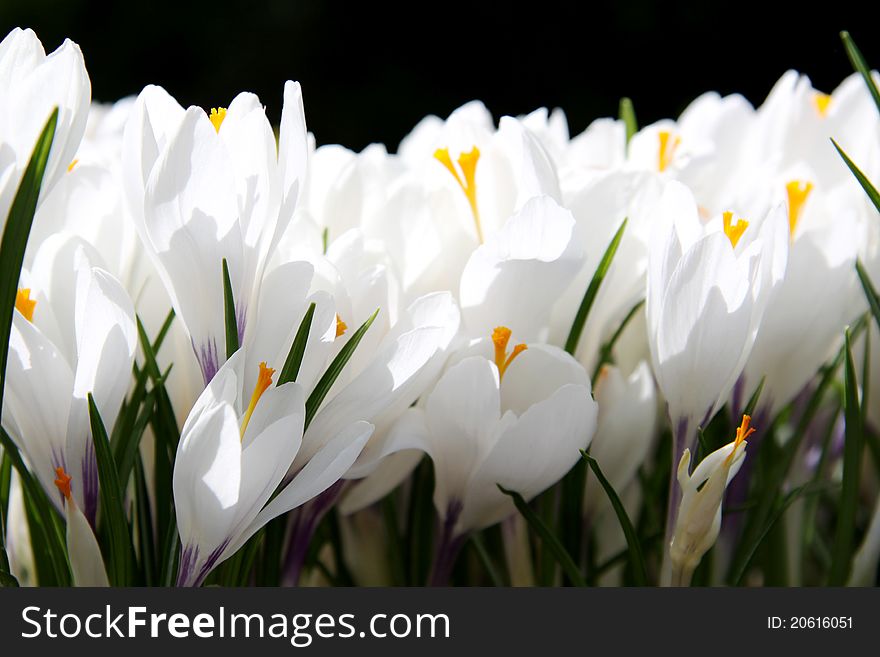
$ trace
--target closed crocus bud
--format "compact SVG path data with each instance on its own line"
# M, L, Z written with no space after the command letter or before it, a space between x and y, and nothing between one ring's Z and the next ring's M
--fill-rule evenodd
M638 468L644 461L653 443L657 416L657 403L653 379L648 364L642 361L631 375L626 378L617 367L607 365L602 368L595 383L594 396L598 405L598 422L595 436L590 446L591 454L597 461L615 490L623 491L632 480ZM588 477L583 506L585 515L589 516L608 506L607 497L595 477Z
M736 431L735 440L706 456L695 469L693 473L689 473L690 449L685 449L678 466L677 478L682 494L672 539L669 545L669 562L662 575L664 585L687 586L695 569L704 555L714 544L719 534L721 523L721 504L727 486L739 470L745 457L746 438L756 430L749 427L750 417L744 414L741 425Z
M66 473L63 467L57 467L55 471L56 478L54 482L63 499L66 522L66 539L70 564L74 585L78 587L108 587L109 582L98 542L88 521L79 508L71 492L72 477Z
M40 134L55 106L59 110L57 126L44 175L41 193L42 200L65 172L73 160L85 130L91 94L90 83L79 46L67 39L57 50L47 56L42 44L32 30L15 28L0 43L0 154L0 233L3 228L16 191Z

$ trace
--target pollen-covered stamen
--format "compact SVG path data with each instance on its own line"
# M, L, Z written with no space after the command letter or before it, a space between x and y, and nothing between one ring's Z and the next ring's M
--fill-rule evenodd
M272 385L272 376L276 373L274 369L267 367L266 361L259 364L259 375L247 409L244 415L240 431L240 435L243 440L249 422L254 411L262 395Z
M755 429L750 427L751 416L747 415L743 415L741 425L736 430L735 440L733 444L734 446L730 453L725 460L725 465L729 465L737 452L740 446L751 434L755 433Z
M830 105L832 98L831 96L817 91L813 97L813 101L817 111L822 118L826 117L829 111Z
M211 108L209 118L216 131L219 133L220 128L222 123L225 118L227 113L227 109L222 107L217 108Z
M661 172L665 171L671 164L677 149L681 142L681 138L675 135L674 140L670 131L665 131L658 132L659 146L659 153L658 170Z
M747 221L741 218L738 219L734 225L733 221L733 212L725 211L722 218L724 232L734 248L737 246L738 242L749 225Z
M347 330L348 326L341 318L337 312L336 317L336 330L335 337L338 338L344 335Z
M15 307L29 322L33 322L33 318L36 304L37 303L36 299L31 299L30 296L31 291L30 288L18 288L16 295Z
M470 152L460 154L457 161L461 172L460 176L450 156L448 148L440 148L435 151L434 156L453 176L468 200L475 224L478 240L482 244L484 240L482 231L476 192L476 168L481 153L475 145Z
M790 232L791 237L793 238L805 204L808 197L813 188L813 183L806 181L795 180L786 183L786 189L788 200L788 212Z
M78 163L80 161L76 158L72 160L67 169L68 172L72 172Z
M56 486L67 501L71 500L71 476L66 473L63 467L57 467L55 470L56 478L54 482Z
M517 356L528 348L526 344L517 344L508 356L507 350L508 344L511 336L511 332L509 328L502 326L494 328L492 335L495 351L495 355L494 359L499 372L499 378L502 379L506 370Z

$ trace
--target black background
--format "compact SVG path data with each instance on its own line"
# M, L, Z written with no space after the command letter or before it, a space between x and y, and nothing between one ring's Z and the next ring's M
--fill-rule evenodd
M706 90L741 93L758 104L785 69L795 68L809 75L819 90L830 91L851 71L837 33L848 28L873 67L880 67L880 29L875 2L776 2L711 0L561 2L539 0L526 4L432 0L403 3L317 0L218 1L132 0L104 4L82 0L0 0L0 31L4 35L15 25L32 27L51 51L67 36L82 45L96 100L108 101L137 92L147 83L163 84L183 105L224 106L241 89L257 92L275 122L279 117L283 81L297 78L303 85L308 125L320 143L339 143L357 149L378 140L393 148L421 117L432 112L442 116L474 97L484 100L495 116L524 113L540 106L563 107L574 135L596 117L615 115L620 96L631 95L641 124L678 114L694 96Z

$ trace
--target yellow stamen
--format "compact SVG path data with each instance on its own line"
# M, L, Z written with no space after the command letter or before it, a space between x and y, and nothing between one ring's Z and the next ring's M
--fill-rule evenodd
M734 447L725 460L725 465L729 465L737 451L739 447L751 434L755 433L755 429L749 426L751 419L750 415L743 415L741 426L736 429Z
M796 180L786 183L786 189L789 209L788 212L790 232L792 239L795 233L796 228L802 213L803 207L809 195L813 188L813 184L810 182Z
M209 118L215 129L219 133L220 128L222 123L226 116L227 112L226 108L221 107L219 108L211 108Z
M274 369L267 367L266 362L259 363L259 372L258 379L242 422L240 433L242 439L245 434L247 426L260 398L263 394L272 384L272 376L276 373Z
M813 99L814 104L820 116L823 118L827 116L832 98L830 95L819 92L815 92Z
M522 343L515 346L510 354L507 353L507 347L511 336L511 332L509 328L502 326L494 328L492 335L495 351L495 355L494 359L499 371L499 379L503 378L503 376L506 370L517 356L527 349L527 345Z
M735 224L732 223L733 213L726 210L723 214L723 229L734 248L737 246L738 242L749 225L749 223L743 219L739 218Z
M72 172L77 164L79 160L77 159L73 159L69 165L67 169L68 172Z
M35 308L37 301L30 298L30 288L18 288L16 296L15 307L29 322L33 322L33 319Z
M440 148L435 151L434 156L452 175L464 193L469 203L474 220L478 239L481 244L484 242L477 200L476 184L475 180L477 164L481 153L475 145L469 153L462 152L459 156L457 161L462 175L456 169L450 156L448 148Z
M71 476L67 475L63 467L55 468L56 478L54 482L58 489L67 500L71 500Z
M342 320L338 314L336 314L336 338L343 336L348 328L346 323Z
M658 167L660 172L665 171L670 165L677 149L681 142L681 138L677 135L670 143L671 133L668 131L661 131L658 133L659 143L659 158Z

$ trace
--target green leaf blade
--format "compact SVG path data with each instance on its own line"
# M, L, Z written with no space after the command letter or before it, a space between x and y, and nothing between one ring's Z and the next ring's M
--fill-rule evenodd
M222 269L224 296L225 338L226 354L226 359L230 358L239 348L238 324L237 319L233 292L228 267L227 261L224 257L222 261Z
M277 385L281 385L288 382L296 381L305 353L316 305L313 301L309 306L302 320L294 339L284 365L277 381Z
M585 293L577 312L565 344L565 351L572 355L576 352L579 340L591 308L601 285L611 265L618 248L626 227L628 219L624 219L609 244L599 263L592 279Z
M586 587L586 582L571 556L565 549L559 540L551 531L545 522L532 510L519 493L504 488L501 484L496 484L502 493L512 498L517 509L526 520L531 528L541 537L543 543L554 556L568 578L576 587Z
M617 516L627 542L630 563L636 585L641 586L647 586L648 582L647 570L644 557L637 534L616 491L604 475L597 461L586 452L582 451L582 456L594 473L609 499Z

